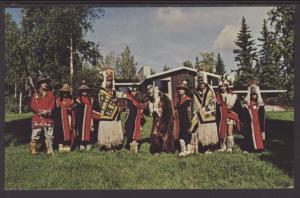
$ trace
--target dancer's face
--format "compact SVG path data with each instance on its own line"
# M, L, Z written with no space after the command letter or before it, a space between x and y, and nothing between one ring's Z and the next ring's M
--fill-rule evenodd
M253 100L257 100L257 94L251 94L251 99Z
M199 89L204 90L206 87L207 86L203 83L200 83L199 85Z
M221 87L220 85L221 92L224 93L227 91L227 86L226 85L222 85Z
M184 95L185 94L185 90L183 89L179 89L179 93L180 95Z
M47 90L48 86L46 82L45 82L41 84L40 88L45 91Z
M134 96L136 96L137 92L136 91L132 91L131 94Z
M107 81L107 87L110 88L112 87L112 81Z
M83 91L81 94L84 96L87 96L88 95L87 91Z

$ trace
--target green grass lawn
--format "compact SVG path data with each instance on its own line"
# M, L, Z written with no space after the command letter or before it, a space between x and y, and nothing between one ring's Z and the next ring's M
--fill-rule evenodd
M286 112L267 112L266 117L267 119L280 120L294 121L294 111L288 111Z
M294 178L283 170L270 161L264 160L256 154L244 154L236 144L233 154L225 153L214 153L210 155L200 154L179 158L177 154L169 154L151 155L149 152L149 143L144 143L141 147L140 152L136 155L124 149L119 152L109 152L100 151L96 148L89 152L74 152L66 154L56 152L54 157L48 158L43 152L34 157L29 155L29 145L10 145L5 148L5 190L22 189L78 189L82 190L89 189L194 189L245 188L249 189L256 188L289 188L294 186ZM142 138L148 138L151 128L151 118L147 118L147 122L142 133ZM267 150L262 157L272 154Z
M29 118L33 115L32 112L30 112L26 113L19 114L13 113L5 113L5 122L16 120L24 119Z

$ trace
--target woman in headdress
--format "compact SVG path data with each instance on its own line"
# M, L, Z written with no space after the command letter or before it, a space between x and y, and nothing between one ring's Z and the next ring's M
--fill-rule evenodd
M165 94L160 92L157 88L150 84L147 88L149 98L153 103L153 111L152 109L153 122L150 139L150 150L151 154L156 153L164 152L171 153L175 152L175 146L174 142L175 138L174 127L175 115L173 110L173 106L172 102L169 97Z
M125 97L127 101L126 113L125 124L125 136L127 137L127 141L126 148L130 148L133 152L137 152L138 150L138 145L140 140L141 134L141 128L142 128L141 124L143 113L144 106L137 100L137 88L133 87L130 87Z
M86 81L84 80L83 79L81 86L77 89L79 93L79 95L76 99L75 114L76 118L76 122L75 127L77 135L77 140L79 145L79 149L82 150L91 150L92 146L91 143L91 134L94 130L93 125L93 120L92 116L93 110L93 105L94 101L93 97L89 96L89 92L91 88L86 85Z
M244 129L246 133L245 138L245 144L243 149L246 151L251 152L261 152L264 150L265 130L265 112L263 99L262 99L259 87L257 85L253 85L248 88L248 92L246 98L246 103L243 108L243 112L242 117L243 119Z
M109 149L115 150L119 150L122 148L123 134L123 130L118 107L117 102L116 92L114 88L114 77L113 70L109 69L103 72L104 78L99 93L99 100L97 104L95 102L94 111L98 116L99 123L98 132L98 144L100 144L100 149L110 150Z
M221 152L227 151L231 153L234 145L234 138L233 134L234 128L235 126L240 132L240 123L239 114L242 108L238 98L236 94L230 93L232 92L228 89L229 85L228 81L222 78L219 83L219 91L216 95L217 109L217 122L219 135L219 139L221 148L218 150ZM227 144L226 146L226 142L227 140Z
M56 139L59 146L59 151L66 151L66 152L70 151L72 146L74 145L75 135L75 113L72 109L74 105L74 101L72 98L70 94L71 90L69 85L68 84L64 84L62 88L58 91L60 91L60 95L56 99L55 118L56 120L55 125L56 135L55 139Z
M191 154L191 146L190 144L192 136L190 129L191 125L191 114L192 100L187 94L187 92L190 92L186 81L182 81L177 88L177 89L179 93L179 101L176 106L177 113L179 122L179 137L180 151L179 156L183 156Z
M216 121L216 100L214 91L203 78L202 76L198 76L198 84L196 89L194 93L194 97L193 108L194 114L192 123L193 124L191 129L193 133L192 142L194 146L194 149L197 154L198 151L198 143L205 149L205 153L210 154L214 147L214 145L218 143L218 135Z

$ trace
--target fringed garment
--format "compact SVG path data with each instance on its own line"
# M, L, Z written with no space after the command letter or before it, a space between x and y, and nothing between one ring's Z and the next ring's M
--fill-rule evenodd
M114 90L109 90L105 88L101 87L100 89L99 96L99 103L95 104L93 112L94 116L98 121L99 119L98 134L98 143L101 147L105 147L106 149L110 149L118 146L122 144L123 138L123 129L117 104L116 93Z
M193 117L191 130L193 134L192 139L192 144L196 144L200 143L203 146L213 145L217 143L218 141L218 135L216 121L215 113L216 109L216 103L214 93L208 86L204 92L200 92L196 90L194 94L194 107L193 105L194 113L194 117Z

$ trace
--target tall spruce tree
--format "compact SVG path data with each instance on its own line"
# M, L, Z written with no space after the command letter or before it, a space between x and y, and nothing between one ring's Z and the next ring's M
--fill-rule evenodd
M249 82L255 78L254 73L255 75L254 67L253 69L254 62L256 59L256 48L254 47L255 43L248 26L246 23L246 20L243 16L242 19L240 31L238 34L237 39L234 44L239 48L232 51L234 52L232 53L236 54L235 60L237 63L237 79L235 82L235 87L239 89L245 89L249 86Z
M263 44L261 44L257 46L261 46L261 50L258 53L258 57L259 59L256 70L259 75L259 84L262 89L274 89L279 88L281 78L279 78L280 71L275 61L273 52L274 46L274 39L271 33L268 29L266 20L264 20L262 29L261 34L261 38L257 39Z
M219 52L217 56L216 69L216 74L220 75L224 75L226 73L225 69L225 65L223 60Z
M282 74L284 87L288 91L285 100L286 104L293 106L294 104L294 91L295 83L294 78L295 80L294 72L295 64L294 60L295 48L294 44L295 38L295 6L279 6L275 8L268 12L269 20L274 31L272 32L275 38L275 43L277 44L273 48L274 52L274 56L279 64L280 66L280 70Z
M195 61L194 68L198 70L200 69L200 63L199 58L200 57L196 56Z

